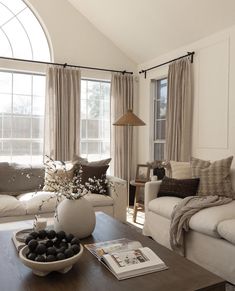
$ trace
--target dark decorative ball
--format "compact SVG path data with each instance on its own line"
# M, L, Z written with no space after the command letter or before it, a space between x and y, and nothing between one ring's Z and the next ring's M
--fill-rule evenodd
M35 239L33 239L29 241L28 246L28 247L30 251L34 251L38 245L38 241Z
M44 239L47 235L47 234L46 230L41 230L38 232L38 236L40 239Z
M47 240L45 243L46 247L48 248L53 246L53 241L51 240Z
M71 242L74 237L74 235L73 234L70 234L66 235L66 240L67 242Z
M61 240L58 238L56 238L53 242L54 246L57 248L61 247L60 246Z
M73 250L74 254L76 254L80 252L80 245L77 245L75 244L71 246L72 250Z
M47 249L45 245L45 244L40 243L40 245L39 243L35 250L35 252L39 255L41 255L45 253Z
M66 249L64 253L66 258L72 257L74 254L73 250L70 246L70 248Z
M80 245L80 240L77 238L73 238L71 241L71 245L77 244L75 245Z
M65 247L61 247L57 249L57 253L64 253L66 249Z
M60 231L56 233L56 237L61 240L65 238L66 237L66 233L64 231Z
M48 255L45 260L47 262L51 262L56 261L56 257L53 255Z
M50 239L54 239L56 236L56 232L53 230L49 230L47 233L47 238Z
M62 260L66 259L66 257L64 253L58 253L56 257L57 260Z
M45 257L41 255L38 255L35 259L35 261L40 262L45 262Z
M46 251L47 256L48 255L52 255L55 256L57 253L56 248L54 247L48 247Z
M37 254L32 252L30 252L27 257L29 260L35 261L35 260L37 256Z
M31 231L29 235L33 237L35 239L37 239L38 235L38 232L34 231L32 231L32 233Z
M28 244L32 239L35 239L30 235L28 235L25 240L25 244L29 245Z
M59 246L62 247L68 248L68 243L63 241L62 241Z

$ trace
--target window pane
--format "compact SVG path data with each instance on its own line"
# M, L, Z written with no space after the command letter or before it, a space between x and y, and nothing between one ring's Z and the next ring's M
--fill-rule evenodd
M155 124L155 132L156 140L161 139L165 139L165 120L158 120L160 121L156 121Z
M6 34L9 39L10 42L13 50L13 54L15 58L21 58L32 59L32 51L30 45L29 39L28 39L27 35L19 22L16 18L13 18L13 19L5 24L2 28L3 30Z
M0 94L0 113L11 113L12 109L12 96L9 94ZM1 79L1 75L0 77Z
M4 57L13 57L13 54L9 41L6 36L3 32L4 31L0 30L0 44L1 42L0 51L0 55Z
M6 161L7 159L7 158L5 159L4 157L9 157L11 154L11 142L9 141L3 141L1 142L0 143L0 151L1 161Z
M165 144L163 143L155 143L154 146L154 159L157 160L164 160L164 148Z
M10 9L11 12L15 14L19 13L19 12L27 7L23 1L21 0L1 0L2 3Z
M38 96L42 97L45 96L45 77L43 76L33 76L33 94L34 96Z
M11 116L6 114L7 115L2 115L2 125L3 131L2 129L3 133L3 138L9 138L11 137L12 125L12 120Z
M31 114L31 96L25 95L13 95L13 113L16 114L28 115Z
M31 118L27 117L14 117L13 115L12 122L12 137L15 138L31 138Z
M32 110L33 110L32 114L35 115L39 115L43 116L44 115L45 107L45 97L43 96L44 97L38 96L33 96L33 106Z
M12 144L12 154L15 156L23 156L25 155L30 156L30 152L31 142L29 141L17 141L15 140Z
M23 94L30 95L32 92L31 86L31 82L32 76L27 74L13 74L13 92L16 94Z
M88 158L90 160L96 160L108 157L110 156L110 83L108 82L97 81L87 80L82 80L81 85L81 114L82 118L81 125L81 155Z
M87 137L90 138L98 138L99 136L99 123L96 121L92 120L88 120L87 123Z
M0 93L9 93L7 94L11 93L12 89L12 74L10 73L0 72Z
M33 117L35 118L32 118L32 138L40 138L42 139L43 138L44 118L37 117Z

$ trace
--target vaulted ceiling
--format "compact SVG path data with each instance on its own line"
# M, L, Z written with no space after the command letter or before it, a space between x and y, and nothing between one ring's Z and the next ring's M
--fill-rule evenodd
M68 0L100 31L133 60L137 63L141 63L150 60L163 54L200 39L220 30L224 29L235 24L235 0Z

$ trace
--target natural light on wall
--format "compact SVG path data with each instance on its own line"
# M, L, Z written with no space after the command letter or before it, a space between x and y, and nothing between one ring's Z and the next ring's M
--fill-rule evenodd
M33 163L42 162L43 154L43 142L45 85L45 76L37 73L29 73L23 70L19 71L19 64L17 64L17 73L12 67L12 61L10 70L7 65L1 66L0 77L0 161L16 162ZM19 0L0 0L0 56L32 60L47 61L51 60L49 47L47 38L39 22L33 13L23 1Z

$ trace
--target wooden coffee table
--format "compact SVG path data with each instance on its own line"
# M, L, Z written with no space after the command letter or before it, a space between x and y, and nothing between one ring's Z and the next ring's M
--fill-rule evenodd
M163 271L145 275L121 281L119 281L89 252L85 249L83 254L78 263L73 266L72 270L66 274L52 273L45 277L38 277L35 275L19 261L17 253L11 239L12 231L0 231L0 291L45 291L49 290L60 291L102 291L106 290L117 291L127 290L134 291L166 291L170 290L174 291L195 290L215 290L213 291L225 290L225 281L219 277L171 251L155 242L149 238L143 236L130 227L100 212L96 214L97 220L96 228L92 236L82 241L82 243L90 243L116 239L125 237L134 240L140 241L143 245L151 248L165 262L169 269Z

